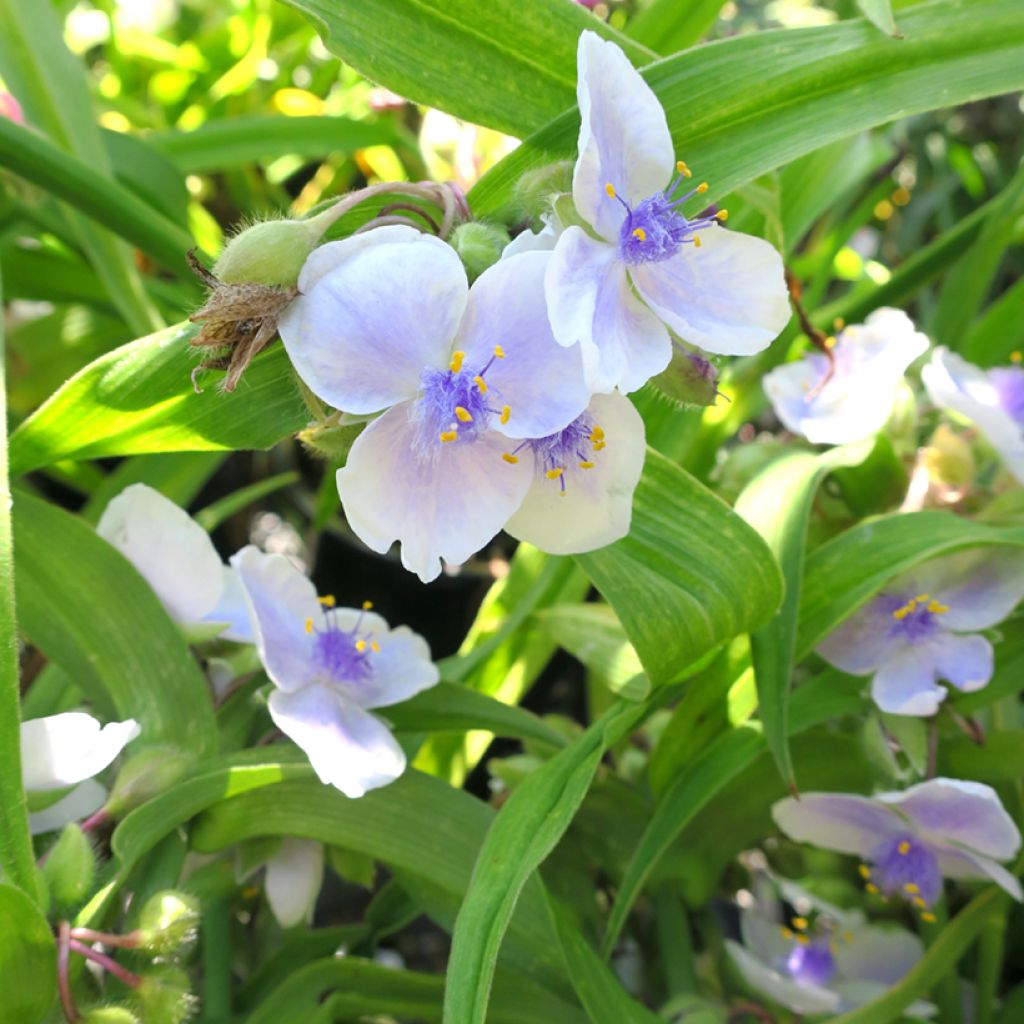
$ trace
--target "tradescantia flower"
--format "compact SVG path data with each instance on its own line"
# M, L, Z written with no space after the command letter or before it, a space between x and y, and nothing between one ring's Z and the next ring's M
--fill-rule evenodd
M869 1003L899 982L924 954L920 939L902 928L869 925L860 911L845 911L815 897L795 884L781 879L758 885L756 900L740 909L741 943L726 939L726 950L751 989L799 1014L840 1013ZM926 1017L935 1011L930 1004L919 1002L906 1010L911 1016ZM795 910L791 916L786 916L783 899Z
M55 830L72 821L82 820L103 806L107 796L105 788L93 778L114 761L126 745L140 734L139 724L132 719L104 724L85 712L67 712L23 722L20 727L20 737L23 785L27 793L54 793L70 787L75 787L47 807L30 815L30 824L33 834Z
M774 805L772 813L778 827L792 839L826 849L859 856L868 891L901 898L922 911L923 919L934 920L928 908L940 897L944 877L992 880L1018 901L1023 898L1019 881L999 863L1015 856L1021 845L1021 834L991 787L977 782L937 778L910 787L907 791L882 793L870 798L851 794L805 793L798 799L786 798Z
M336 480L351 529L373 550L383 553L400 540L402 563L427 583L440 573L442 560L460 564L490 540L519 507L532 483L532 467L512 453L519 441L561 432L585 410L589 400L579 349L563 349L551 336L544 309L543 279L549 253L534 252L503 260L486 270L469 290L463 266L454 251L438 239L395 225L322 246L308 260L298 281L301 294L281 321L281 337L299 375L320 398L351 414L383 413L360 434Z
M994 549L961 553L931 561L894 578L878 595L835 630L818 646L818 653L842 671L855 675L873 674L872 699L884 712L925 717L936 713L947 692L936 682L943 679L962 691L973 691L986 686L993 672L993 648L988 640L976 632L997 624L1011 612L1024 595L1024 555L1012 549Z
M132 484L110 501L97 526L97 532L124 555L147 581L170 615L189 635L201 638L218 635L238 642L251 643L253 638L244 598L234 570L223 564L206 531L181 508L152 488L143 484Z
M922 371L922 379L932 401L941 407L960 414L973 422L1001 456L1009 470L1019 482L1024 483L1024 369L1017 365L983 370L943 348L938 348Z
M322 885L324 866L324 848L322 843L295 837L285 837L274 855L267 861L265 876L265 891L273 916L283 928L290 928L311 921L316 901Z
M871 436L883 428L890 417L907 367L928 348L928 338L916 330L911 320L901 310L882 308L873 312L864 324L847 327L839 334L831 351L832 361L822 352L812 352L800 360L777 367L763 378L763 387L778 417L789 430L805 437L813 443L838 445L855 442Z
M318 598L313 584L282 555L266 555L253 546L246 546L230 560L238 572L252 612L257 649L266 672L276 686L268 701L273 722L305 752L320 780L355 798L395 780L404 772L406 758L387 726L368 710L398 703L435 684L440 678L425 641L406 627L391 628L367 606L362 610L335 608L333 598Z
M549 315L556 340L565 345L581 344L589 381L594 391L634 390L667 367L672 353L670 330L687 342L718 354L751 354L765 348L789 320L790 312L781 256L764 240L722 228L725 210L711 216L688 217L682 204L707 190L706 184L682 191L691 171L675 159L665 114L657 98L617 46L586 30L579 40L577 97L582 121L572 191L577 212L587 226L569 225L558 239L545 281Z

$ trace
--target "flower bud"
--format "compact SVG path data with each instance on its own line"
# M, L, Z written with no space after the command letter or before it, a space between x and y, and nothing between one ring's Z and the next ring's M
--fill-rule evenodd
M83 903L90 894L96 871L96 858L89 840L77 824L71 823L65 827L56 843L51 849L42 868L42 873L54 904L61 908L75 907Z
M511 241L508 231L499 225L475 221L459 225L450 236L449 242L459 255L465 267L470 281L474 280L485 270L497 262L504 248Z
M80 1018L81 1024L141 1024L140 1018L127 1007L119 1005L110 1005L89 1010Z
M284 287L294 285L306 260L329 225L319 216L304 220L272 220L255 224L241 231L228 241L213 268L213 273L223 284L254 284L277 287Z
M714 404L717 394L718 374L712 363L705 357L695 352L681 351L677 348L673 352L672 360L667 368L651 380L652 386L665 397L681 405L709 406Z
M556 194L570 192L572 184L572 162L562 161L538 168L523 175L516 184L514 190L514 204L524 215L534 219L549 211L552 199Z
M178 967L170 965L157 965L144 974L134 992L134 997L139 1009L141 1019L147 1024L183 1024L192 1014L195 1001L190 992L190 983L187 974Z
M169 956L182 952L196 940L199 921L199 902L194 897L180 891L166 890L155 894L147 900L139 914L137 930L139 950L155 956Z
M365 426L363 422L322 425L317 424L300 431L297 438L313 454L332 461L342 462L347 456L355 441Z
M151 746L129 758L119 774L105 808L110 816L120 816L158 795L183 778L191 762L190 756L176 748L168 746Z
M960 489L970 485L975 475L975 463L970 444L946 424L940 424L931 437L923 453L924 461L931 479L937 483L949 487Z

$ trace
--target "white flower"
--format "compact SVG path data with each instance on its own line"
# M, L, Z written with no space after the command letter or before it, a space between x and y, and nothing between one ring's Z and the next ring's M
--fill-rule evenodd
M763 377L763 387L778 417L789 430L805 437L813 443L838 445L855 442L876 434L889 420L907 367L928 348L928 338L916 330L911 320L901 310L882 308L873 312L864 324L848 327L840 333L832 350L834 366L823 352L811 352L801 360L780 366Z
M246 606L235 572L223 564L208 535L184 510L152 488L143 484L132 484L108 504L97 526L97 532L124 555L147 581L170 615L185 631L200 638L217 635L240 642L251 643L253 639Z
M285 929L311 921L316 901L322 884L324 865L324 849L322 843L299 838L285 837L278 850L266 864L265 889L271 910L279 924Z
M682 214L682 203L706 190L706 184L677 195L690 172L686 165L675 160L664 111L652 91L617 46L586 30L579 40L577 97L582 121L573 180L575 208L591 230L571 225L559 236L546 278L548 310L555 338L563 345L581 344L589 382L594 391L633 391L667 367L673 351L669 331L706 351L723 354L751 354L765 348L789 320L790 310L781 257L766 241L720 227L725 213L698 218Z

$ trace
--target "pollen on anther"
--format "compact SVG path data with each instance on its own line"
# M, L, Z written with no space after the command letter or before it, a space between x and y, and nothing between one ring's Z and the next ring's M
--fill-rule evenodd
M461 370L465 356L465 351L457 350L452 353L452 357L450 365L451 372L455 373L459 373Z
M600 441L605 439L605 433L600 426L594 425L591 430L590 439L593 441Z
M508 423L511 415L511 407L507 404L503 406L500 416L500 421L503 425Z
M715 218L720 222L724 222L728 219L729 213L727 209L721 209L715 213Z
M695 247L699 249L702 245L702 239L698 236L694 236L693 241Z
M807 919L802 917L794 917L792 920L792 924L794 928L802 931L807 929L809 923Z
M934 614L944 614L949 611L949 606L945 605L938 601L933 599L927 604L927 611Z
M369 600L364 600L361 606L364 611L369 611L374 607L373 602Z
M921 920L927 923L934 923L937 919L935 914L930 912L925 911L920 914Z
M858 866L858 870L862 878L867 879L871 878L871 871L867 864L862 864Z
M371 640L370 644L371 650L375 653L380 653L380 647L377 641Z
M592 442L592 449L595 451L599 451L603 450L606 446L606 442L602 440Z
M701 182L696 188L695 192L702 194L708 190L709 186L707 182Z
M869 894L876 895L880 892L878 886L873 883L868 883L865 887L865 889Z
M564 467L557 467L547 470L545 474L546 478L552 480L557 479L564 473Z
M516 455L509 453L502 453L502 459L506 462L513 465L518 463L520 459Z
M456 416L461 422L466 423L472 422L472 415L464 406L456 406L454 411Z
M642 242L646 240L646 231L642 227L638 227L632 231L632 236Z
M579 468L586 470L594 468L595 464L593 461L582 461L578 463Z
M915 883L909 882L904 884L903 891L911 895L916 895L920 893L920 887Z
M608 197L615 198L616 192L614 186L610 183L606 183L605 187L605 191Z
M681 160L677 161L677 172L687 178L692 177L692 172L684 161Z
M365 640L359 639L354 645L357 651L361 653L365 651L367 644Z
M449 430L440 433L439 437L441 442L446 443L456 441L458 436L457 431L453 430Z
M482 394L487 392L488 388L484 378L480 375L476 375L473 379L477 387Z
M305 621L305 632L308 634L312 634L314 629L313 620L312 618L307 618Z
M904 840L898 844L897 849L898 855L905 856L911 851L911 845L909 841Z
M505 358L505 352L502 346L499 344L494 346L494 355L496 358L503 359Z
M324 595L318 598L320 604L328 608L333 608L336 603L335 597L332 595Z

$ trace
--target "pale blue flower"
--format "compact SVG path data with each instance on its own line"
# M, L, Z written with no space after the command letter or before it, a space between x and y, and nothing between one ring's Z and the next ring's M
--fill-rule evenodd
M943 679L964 692L979 690L989 682L993 669L993 648L987 639L976 632L1002 622L1024 596L1024 553L1011 549L994 548L960 553L930 561L892 580L879 594L832 632L818 647L818 653L842 671L855 675L873 674L872 699L884 712L925 717L935 714L947 691L936 682Z
M393 781L403 773L407 759L385 723L368 711L401 702L439 681L426 641L406 627L389 628L385 620L367 608L357 610L334 607L332 598L319 599L312 583L282 555L267 555L250 545L232 557L250 606L259 654L265 670L275 686L268 703L273 722L303 750L321 781L354 798Z
M722 228L723 214L695 217L684 213L683 204L706 190L706 185L688 188L689 169L674 157L670 135L660 102L618 47L585 30L579 40L577 97L582 121L573 180L574 205L588 227L568 226L558 239L545 281L549 315L556 340L565 345L581 344L589 382L595 391L632 391L666 368L673 353L669 330L694 346L719 354L751 354L765 348L789 320L790 312L781 256L764 240Z

